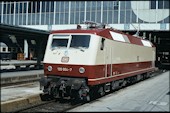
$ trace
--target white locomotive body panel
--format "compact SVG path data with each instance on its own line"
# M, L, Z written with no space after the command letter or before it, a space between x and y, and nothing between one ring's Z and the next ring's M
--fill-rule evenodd
M131 63L144 62L151 61L155 61L155 48L144 46L136 45L134 44L121 42L108 39L106 39L105 43L105 47L103 51L100 50L100 46L99 45L98 50L96 58L96 65L98 65L105 64L106 60L108 60L107 62L112 64L116 64Z

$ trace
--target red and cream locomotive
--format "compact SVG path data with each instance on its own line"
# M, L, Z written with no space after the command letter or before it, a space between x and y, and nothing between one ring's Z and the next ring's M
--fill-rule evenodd
M85 29L81 28L68 30L60 30L52 31L49 36L44 58L44 72L45 76L40 81L41 88L43 87L44 94L47 94L54 98L64 98L62 97L78 98L84 100L89 101L91 96L96 96L96 94L103 95L108 92L122 86L124 86L128 83L135 81L141 80L149 76L150 73L154 72L155 68L155 46L149 41L136 36L129 35L119 31L111 28L105 28L104 24L101 28L96 28L97 24L90 22L86 22L89 28Z

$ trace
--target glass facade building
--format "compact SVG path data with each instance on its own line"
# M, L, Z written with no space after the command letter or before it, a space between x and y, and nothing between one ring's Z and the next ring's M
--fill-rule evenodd
M9 2L1 1L0 4L0 22L5 24L16 25L60 25L79 24L83 24L83 21L87 20L94 21L99 23L116 24L123 24L127 25L132 23L151 24L165 24L169 23L170 16L169 13L170 6L169 5L169 0L161 0L139 1L120 1L116 0L118 1L25 1Z

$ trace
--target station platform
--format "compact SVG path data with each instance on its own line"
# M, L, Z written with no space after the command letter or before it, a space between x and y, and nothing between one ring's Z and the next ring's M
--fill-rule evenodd
M38 62L34 60L0 60L1 64L1 66L8 65L15 65L28 64L36 64Z
M26 84L5 87L1 87L1 112L13 112L19 109L28 107L29 106L34 105L41 102L41 98L40 95L42 92L42 90L40 90L39 83L40 82L36 82L32 83Z
M5 78L9 78L21 76L28 76L40 74L43 74L45 72L42 70L28 70L30 71L26 71L12 72L5 72L0 74L1 79Z
M37 63L37 61L31 60L0 60L1 64L0 65L0 73L1 81L1 85L20 82L31 81L31 80L34 81L40 79L40 77L44 76L44 72L43 69L38 69L38 71L36 67L35 67ZM16 68L19 68L19 70L16 70ZM30 69L25 69L27 68L32 68ZM22 69L20 68L24 68L24 70Z
M153 77L130 86L119 90L96 100L93 102L88 103L81 106L68 111L69 112L115 112L123 112L140 111L140 112L144 111L144 112L148 111L153 112L153 111L166 112L170 112L170 86L169 82L170 76L170 71L169 71Z
M26 71L12 72L5 72L0 74L1 80L1 85L9 84L12 83L25 82L30 81L34 81L40 79L43 75L44 77L44 71L42 70L28 70L30 71Z
M0 70L11 69L15 69L19 67L24 67L22 66L26 67L35 66L37 65L37 61L33 60L0 60L1 64L0 66ZM43 62L41 60L41 66Z
M44 73L43 69L39 70L34 70L20 71L4 72L0 73L1 81L1 112L13 112L19 109L25 108L29 106L35 105L42 102L41 99L40 95L42 92L39 87L39 80L43 75L44 77ZM36 61L17 60L12 60L10 61L2 61L1 64L1 70L6 69L15 69L17 65L18 66L23 66L32 65L36 64ZM13 85L15 84L21 84L19 85ZM37 82L35 82L36 80Z

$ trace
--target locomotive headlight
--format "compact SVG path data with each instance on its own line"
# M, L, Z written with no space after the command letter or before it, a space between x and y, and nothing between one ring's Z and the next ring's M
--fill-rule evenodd
M81 67L80 66L79 71L80 73L84 73L85 72L85 68Z
M47 67L48 71L52 71L52 66L49 66Z

